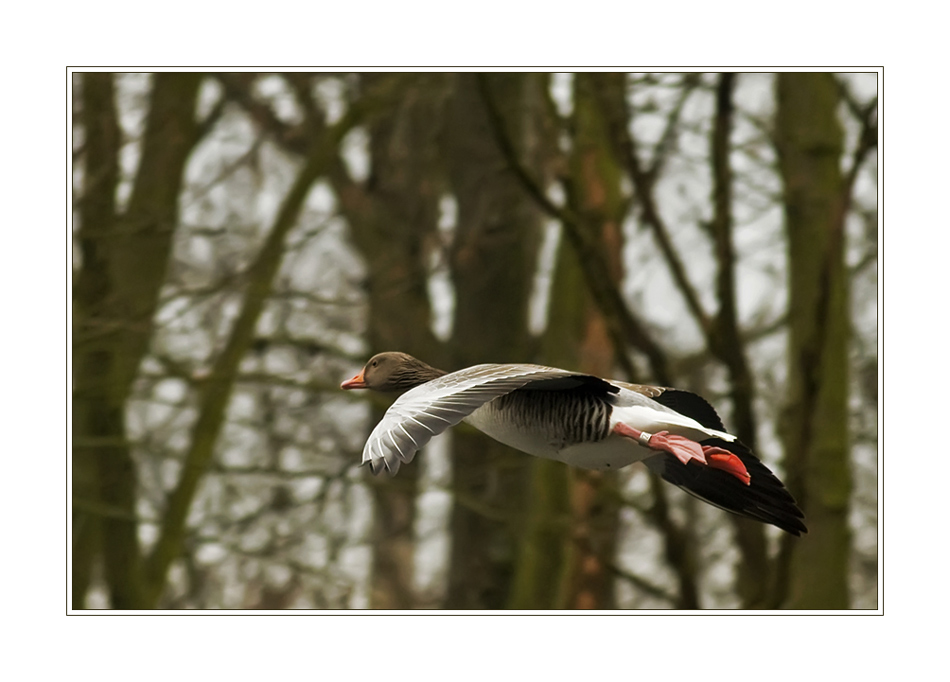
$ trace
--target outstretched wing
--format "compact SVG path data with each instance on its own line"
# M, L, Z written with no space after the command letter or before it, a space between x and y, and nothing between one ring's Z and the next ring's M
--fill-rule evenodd
M606 392L616 392L616 388L604 380L595 377L537 365L510 365L487 364L475 366L437 378L407 392L397 399L371 433L363 450L362 463L368 464L375 475L383 470L394 476L402 462L409 463L416 453L434 436L457 424L480 407L499 397L523 388L535 390L560 390L595 383Z

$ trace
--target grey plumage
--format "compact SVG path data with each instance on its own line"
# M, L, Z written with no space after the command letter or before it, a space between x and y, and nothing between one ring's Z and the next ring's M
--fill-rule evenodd
M553 396L561 395L555 388L578 386L595 382L603 384L605 392L609 390L609 384L593 377L563 370L535 365L509 365L485 364L436 378L404 394L396 400L370 435L364 448L362 460L375 473L385 470L389 475L395 475L401 463L408 463L420 449L434 436L457 424L483 406L496 399L528 386L538 393L548 392Z

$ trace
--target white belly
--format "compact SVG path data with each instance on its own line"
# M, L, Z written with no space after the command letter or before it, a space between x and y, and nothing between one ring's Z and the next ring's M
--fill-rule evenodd
M610 471L619 469L640 461L657 453L628 439L613 434L603 441L569 446L559 451L552 458L581 468Z
M532 455L548 459L558 460L577 467L600 470L616 470L639 461L657 453L639 445L632 440L613 434L603 440L595 442L569 445L551 440L549 436L537 430L520 427L516 428L499 416L499 412L486 405L472 413L465 421L492 438L513 448Z

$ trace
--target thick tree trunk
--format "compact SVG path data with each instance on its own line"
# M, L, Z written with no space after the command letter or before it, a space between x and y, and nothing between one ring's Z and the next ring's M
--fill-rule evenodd
M102 305L110 297L113 286L106 249L101 236L114 231L116 186L118 181L118 152L121 140L114 100L112 74L87 74L81 80L76 76L81 93L82 122L85 140L85 174L87 179L79 203L79 240L82 265L74 291L74 352L76 392L74 396L73 517L73 549L72 608L83 608L93 569L100 550L101 511L98 507L99 494L97 456L101 443L96 442L99 438L121 443L125 433L98 416L109 409L108 392L96 387L101 369L80 363L86 356L85 349L97 356L101 364L107 353L106 349L93 349L83 337L90 332L95 320L103 315Z
M619 510L608 492L617 486L611 475L590 471L572 470L557 462L533 460L528 519L519 555L512 606L516 608L610 608L613 604L613 574L610 569L615 549ZM568 164L574 193L569 198L570 210L583 218L578 228L587 231L590 244L597 245L599 260L609 266L604 278L616 287L622 278L620 217L622 200L619 168L612 156L609 133L593 94L600 84L597 77L585 74L575 77L573 130L576 138ZM575 249L566 239L561 242L555 267L548 324L541 345L541 360L549 365L589 372L599 376L613 376L617 354L606 321L593 300Z
M431 331L431 309L427 290L428 272L426 260L437 239L440 188L435 178L435 131L432 122L440 117L438 92L446 86L441 75L420 76L409 81L403 75L365 75L364 83L368 89L378 89L400 77L404 81L403 98L384 115L375 116L369 126L372 179L364 184L336 182L355 242L367 263L368 331L371 353L392 350L404 351L439 367L446 365L439 343ZM388 485L382 480L372 487L375 503L371 606L376 609L405 609L414 607L413 584L414 521L419 469L416 460L400 469L398 480ZM372 423L381 419L383 410L375 408Z
M605 85L597 74L576 74L574 85L574 114L575 140L570 161L572 184L576 195L569 199L591 234L592 242L600 245L609 280L618 290L623 276L621 259L622 239L621 221L623 198L620 187L621 171L612 153L609 128L597 103L597 90ZM619 508L609 491L616 489L615 474L576 470L572 476L571 505L573 516L572 543L573 551L569 567L570 586L566 604L569 608L613 608L613 574L609 566L613 563L619 519ZM563 337L564 350L575 358L568 366L599 376L611 377L615 374L617 350L612 343L605 320L585 286L573 294L561 283L556 290L562 298L552 298L552 304L563 308L552 319L580 329L580 335ZM560 263L568 282L580 280L581 270L575 252L564 253Z
M136 473L125 438L124 409L131 386L151 334L152 320L168 261L178 210L178 199L185 163L199 136L194 114L200 74L157 74L154 79L139 168L127 210L119 216L115 209L119 139L111 74L86 74L83 83L83 117L88 148L85 181L79 212L82 268L77 279L75 301L74 369L75 373L74 420L75 521L79 530L73 605L82 606L92 554L91 539L100 536L104 572L113 608L136 608L145 605L145 585L135 517Z
M449 174L458 204L458 220L451 261L456 294L456 309L453 336L454 363L457 368L479 363L523 361L529 350L527 315L539 240L539 215L509 171L496 146L474 74L458 75L447 132ZM514 527L524 510L529 462L526 457L480 434L457 429L453 437L453 485L456 498L451 521L452 543L447 608L503 608L507 604L516 551ZM524 111L526 77L519 75L489 76L489 87L512 107L503 112L516 140L521 126L518 118Z
M780 169L785 189L785 214L789 253L789 389L783 433L789 472L788 485L805 512L809 535L792 541L786 607L824 609L849 608L848 575L850 540L848 509L852 485L849 458L848 399L848 358L849 312L844 236L845 188L840 167L843 142L842 128L837 118L838 90L831 74L779 74L778 79L776 132Z

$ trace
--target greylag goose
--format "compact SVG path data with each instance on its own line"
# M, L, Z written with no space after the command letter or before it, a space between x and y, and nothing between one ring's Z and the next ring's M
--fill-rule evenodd
M431 438L463 420L498 441L529 454L595 470L615 470L639 461L668 481L704 501L738 515L771 524L796 536L807 531L800 509L778 478L726 429L712 406L699 396L686 391L612 381L585 374L531 364L482 364L448 374L404 353L388 352L373 356L356 376L342 383L341 388L402 393L371 432L361 457L375 475L383 470L394 476L402 462L408 462Z

